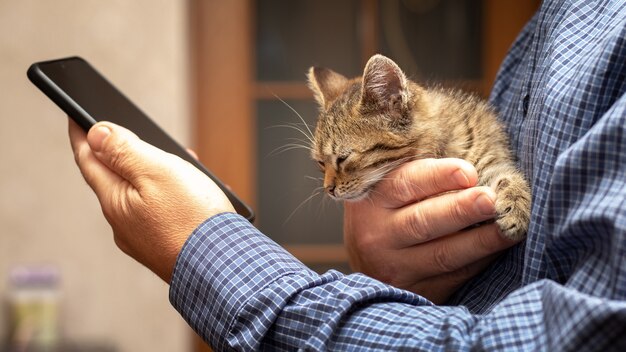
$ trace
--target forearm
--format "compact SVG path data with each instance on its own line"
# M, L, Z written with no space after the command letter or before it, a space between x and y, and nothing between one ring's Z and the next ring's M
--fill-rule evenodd
M346 316L352 316L356 307L382 301L403 302L413 305L431 305L428 301L416 295L397 289L361 275L344 276L333 271L321 276L310 270L274 242L264 236L240 217L230 214L224 214L210 219L198 228L186 243L175 267L169 299L190 324L206 341L219 350L229 347L241 350L257 350L265 343L277 348L293 349L310 344L330 344Z
M343 350L366 347L370 349L391 350L406 348L430 350L466 350L477 347L483 349L514 347L527 350L538 350L551 343L573 343L578 335L593 333L595 327L604 324L614 327L626 318L626 303L601 301L565 288L550 281L537 282L513 293L486 315L475 315L463 308L435 306L422 297L384 284L360 274L345 276L334 271L318 276L241 218L231 214L217 216L204 223L188 241L178 259L173 278L170 298L172 303L199 334L216 349L257 350L263 348L291 350L301 348L313 350ZM580 314L571 314L567 324L554 318L575 307L586 307Z
M222 349L228 346L237 347L242 334L254 333L245 340L250 340L249 344L256 343L267 333L267 327L276 317L271 315L265 316L259 313L254 320L259 327L263 326L262 331L244 330L236 326L245 308L263 291L286 276L295 275L315 275L294 258L240 217L233 214L222 214L205 221L190 237L178 257L171 283L170 300L173 305L199 334L215 348ZM267 313L281 310L274 304L280 304L278 299L266 303ZM245 345L239 344L239 349L251 349Z

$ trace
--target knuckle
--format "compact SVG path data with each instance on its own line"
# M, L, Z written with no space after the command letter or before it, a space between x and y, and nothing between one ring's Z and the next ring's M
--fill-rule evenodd
M102 147L102 152L105 156L106 162L113 170L122 170L132 162L133 157L134 141L128 138L133 135L128 135L122 132L114 131L111 136L103 141Z
M122 165L124 161L124 156L126 153L126 147L122 142L114 148L107 145L106 151L109 156L109 160L110 166L114 169L119 169Z
M113 191L108 191L110 192L105 192L99 195L102 211L106 219L111 225L113 227L117 226L118 223L123 220L123 215L125 210L124 205L116 196Z
M449 247L442 242L440 245L434 247L432 252L434 265L443 272L451 272L455 270L451 263L452 263L452 259Z
M123 237L118 235L115 232L113 238L113 239L116 246L123 252L127 254L129 253L129 247L125 241L124 241Z
M391 180L385 187L385 193L397 203L406 204L421 200L435 193L438 193L445 188L441 183L446 181L441 178L441 164L435 159L420 159L400 167L389 175Z
M120 141L111 145L107 150L106 148L108 166L117 173L121 173L126 174L131 173L136 176L142 174L144 171L145 166L134 155L133 147L128 141Z
M394 182L394 186L391 195L393 199L402 204L406 204L410 201L410 197L408 195L406 191L406 188L401 180L397 180Z
M476 249L485 250L490 250L493 245L490 240L489 241L487 235L489 234L484 231L477 231L476 235L474 237L474 246Z
M496 224L490 224L486 225L483 225L481 231L478 231L475 237L474 245L477 250L483 251L489 253L493 253L498 251L504 248L500 248L503 243L501 236L498 232L498 228Z
M425 165L427 172L424 178L430 187L434 190L438 190L443 188L441 185L444 180L446 179L441 177L442 171L444 171L444 167L441 160L433 159L428 159L426 165Z
M400 203L404 204L410 200L409 187L406 186L410 182L409 175L405 172L398 172L391 183L388 192L389 196L393 199Z
M445 182L444 184L445 179L441 177L441 168L437 164L431 163L430 167L428 170L427 176L424 179L425 183L433 193L437 193L445 189Z
M365 232L358 236L354 240L354 248L360 257L369 257L377 254L378 250L381 246L381 239L373 233Z
M430 240L430 227L428 218L421 212L413 212L412 216L408 217L406 224L406 230L414 241L416 243L421 243L426 242Z
M451 222L455 224L465 224L468 220L470 213L468 210L471 206L458 201L453 201L451 205L447 208L449 209L448 214Z

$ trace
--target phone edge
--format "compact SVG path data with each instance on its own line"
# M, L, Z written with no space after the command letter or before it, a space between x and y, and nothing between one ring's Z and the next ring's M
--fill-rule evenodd
M78 56L73 56L57 59L38 62L31 64L27 71L27 76L30 81L72 119L79 124L84 131L88 132L91 127L98 122L69 96L54 83L41 69L40 65L75 59L80 60L91 67L94 71L104 79L124 97L128 98L94 68L89 62ZM240 214L250 222L253 223L255 219L255 214L251 207L232 191L225 191L225 184L208 170L208 169L197 160L192 165L197 168L216 183L228 197L229 195L242 205L248 214ZM79 115L85 119L78 122L74 115ZM144 115L151 120L148 115L136 107ZM152 121L158 128L162 130L162 128ZM184 151L184 149L179 143L179 147ZM129 103L135 105L130 99ZM189 155L194 160L193 156ZM175 140L173 141L178 144Z

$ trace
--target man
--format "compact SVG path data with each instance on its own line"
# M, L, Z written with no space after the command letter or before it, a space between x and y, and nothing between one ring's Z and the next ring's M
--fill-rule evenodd
M546 1L516 41L502 67L490 98L507 125L511 143L533 189L533 207L527 240L498 256L498 252L514 244L502 240L492 226L483 226L466 233L457 233L467 225L492 215L493 193L475 185L475 170L462 161L451 159L417 161L400 168L391 177L396 180L408 177L413 184L428 185L423 193L405 186L407 182L384 181L380 186L385 194L374 201L346 204L345 238L356 268L449 305L437 306L423 296L387 285L362 274L345 276L332 271L321 276L309 270L239 216L233 214L226 198L206 177L181 160L150 147L122 128L106 123L97 124L86 137L75 125L70 125L70 134L78 165L99 198L104 212L113 229L117 245L171 284L170 300L187 320L215 349L323 350L400 349L445 350L495 349L550 350L626 350L626 4L622 1L551 1ZM393 215L408 207L421 216L398 217ZM457 189L461 192L429 198L442 192ZM456 290L460 284L486 267L484 271ZM450 176L458 172L463 176L456 181Z

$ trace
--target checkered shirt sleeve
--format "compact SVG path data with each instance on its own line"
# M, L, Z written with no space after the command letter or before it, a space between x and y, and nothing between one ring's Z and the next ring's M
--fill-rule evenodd
M531 221L526 241L508 251L480 275L463 286L445 306L437 306L422 297L389 286L361 274L344 275L333 270L321 275L313 272L237 214L220 214L205 221L189 238L177 260L170 288L170 301L195 330L216 350L293 350L384 351L397 350L454 351L485 350L568 351L608 350L626 351L626 4L622 1L546 1L515 42L503 64L490 98L506 125L521 168L531 182L533 197Z

